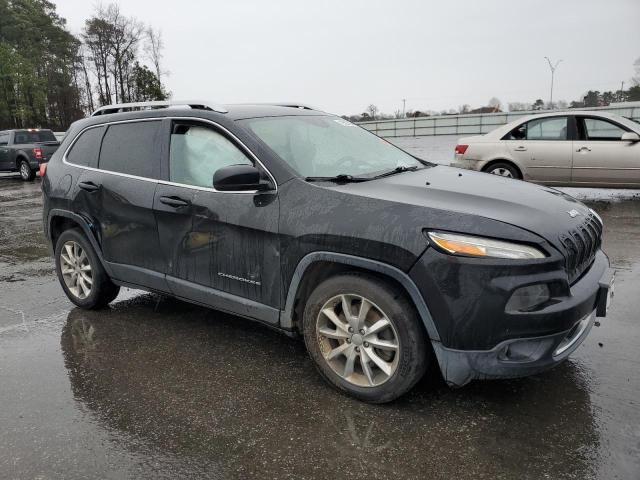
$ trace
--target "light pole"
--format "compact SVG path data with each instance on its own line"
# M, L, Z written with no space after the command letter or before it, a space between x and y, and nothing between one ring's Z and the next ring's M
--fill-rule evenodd
M558 60L554 65L550 59L546 56L544 57L547 61L551 72L551 78L550 97L549 108L552 109L553 107L553 92L554 78L555 70L556 70L558 66L563 60Z
M406 118L406 113L405 115L406 109L405 110L406 104L406 99L404 98L402 99L403 103L403 107L402 118Z

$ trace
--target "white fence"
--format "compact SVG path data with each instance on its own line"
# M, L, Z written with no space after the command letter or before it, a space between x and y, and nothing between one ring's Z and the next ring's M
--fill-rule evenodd
M412 137L442 135L473 135L486 133L500 126L527 115L545 113L545 111L529 111L525 112L513 112L478 114L443 115L439 116L361 122L357 123L364 128L373 132L379 136L387 138L396 137ZM570 112L575 112L583 110L608 112L640 121L640 102L629 102L603 107L567 110Z

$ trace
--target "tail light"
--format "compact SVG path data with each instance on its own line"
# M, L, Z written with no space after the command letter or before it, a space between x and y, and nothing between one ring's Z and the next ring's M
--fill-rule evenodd
M43 178L46 172L47 167L48 163L41 163L39 167L39 175L42 179Z
M464 154L468 148L469 145L460 144L455 146L455 153L458 154Z
M32 150L34 157L38 160L42 160L44 157L43 150L40 148L34 148Z

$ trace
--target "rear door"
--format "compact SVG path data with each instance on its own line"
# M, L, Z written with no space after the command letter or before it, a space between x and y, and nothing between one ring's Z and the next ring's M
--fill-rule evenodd
M586 116L578 116L578 129L579 137L576 141L573 156L573 182L580 185L634 187L640 186L640 142L623 141L621 137L625 132L630 131L627 127L605 118L585 115Z
M83 202L82 207L91 220L102 247L104 259L109 263L115 278L122 281L162 291L167 290L163 272L163 261L153 209L153 200L160 169L161 148L160 141L161 120L146 120L115 123L108 126L102 139L97 168L85 169L79 180L79 201Z
M229 132L219 126L204 121L175 119L171 121L169 155L164 156L168 163L167 180L159 184L155 197L154 205L162 247L166 258L167 281L175 295L272 323L277 323L280 294L280 264L278 230L278 199L275 192L218 192L212 186L213 175L218 168L238 164L254 164L262 169L255 157Z
M572 155L572 143L571 134L574 129L572 116L553 116L534 119L521 125L508 134L504 139L514 159L525 167L524 176L525 180L546 184L565 184L570 183Z

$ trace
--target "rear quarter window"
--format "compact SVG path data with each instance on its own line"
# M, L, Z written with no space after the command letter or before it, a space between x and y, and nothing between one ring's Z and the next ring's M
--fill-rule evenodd
M102 142L99 160L99 169L147 178L157 178L157 173L159 169L159 162L158 147L160 140L160 121L145 121L143 122L131 122L109 126Z
M100 142L104 133L105 127L97 127L86 130L80 134L78 138L74 143L68 153L66 158L69 163L82 166L90 166L94 167L97 165L98 157L98 153L100 149Z

